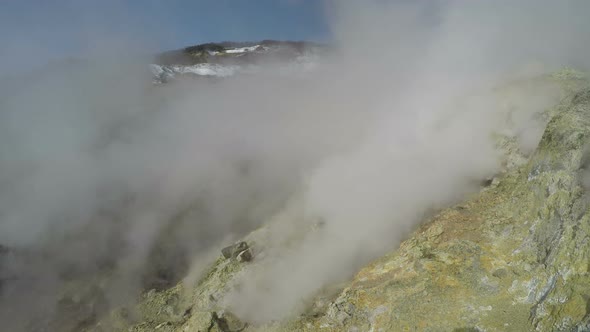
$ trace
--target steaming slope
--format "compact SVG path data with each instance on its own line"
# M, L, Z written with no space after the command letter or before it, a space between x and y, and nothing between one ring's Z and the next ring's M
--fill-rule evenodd
M364 268L347 284L325 288L310 302L305 303L302 316L280 322L263 324L241 321L228 310L224 296L243 283L249 272L264 268L264 261L273 258L272 225L267 225L243 239L252 246L254 261L246 262L220 257L194 288L184 283L165 291L147 293L138 308L145 321L129 327L129 331L235 331L241 330L280 331L351 331L457 331L461 330L512 331L587 330L590 326L590 315L587 311L587 300L590 296L590 278L587 274L590 249L588 245L588 199L584 179L587 175L586 138L590 136L590 93L587 82L564 72L550 80L563 86L563 101L542 113L547 125L537 149L528 157L522 153L513 137L500 137L498 143L505 156L505 170L486 185L482 191L463 203L440 212L405 241L398 250L375 261ZM116 311L102 326L114 324L124 330L130 321ZM321 223L309 229L301 230L292 235L289 241L296 241L307 232L314 232L322 228Z

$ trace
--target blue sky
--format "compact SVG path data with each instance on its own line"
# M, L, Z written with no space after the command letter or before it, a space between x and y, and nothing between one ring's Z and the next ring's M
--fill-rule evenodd
M81 54L92 47L89 43L117 39L124 43L134 43L147 50L166 50L211 41L238 41L267 39L324 41L329 39L329 28L324 15L324 5L322 0L98 0L0 0L0 55L0 61L12 63L14 67L38 59L38 55L52 59Z

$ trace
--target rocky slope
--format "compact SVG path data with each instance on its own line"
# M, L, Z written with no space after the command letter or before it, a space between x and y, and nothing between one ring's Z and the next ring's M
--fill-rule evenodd
M441 211L428 220L393 252L378 259L362 269L346 284L327 287L305 305L303 314L279 322L261 323L241 321L223 303L224 294L239 286L247 272L265 267L263 262L273 255L271 224L253 232L238 245L224 250L197 282L185 282L169 289L145 293L135 311L118 310L89 330L96 331L374 331L590 331L590 210L587 186L589 156L587 146L590 135L590 89L587 81L571 71L565 71L551 77L519 83L535 90L542 85L559 85L561 93L559 104L538 114L537 120L547 126L535 151L529 155L520 151L514 137L498 135L498 147L505 153L504 171L484 184L481 191L460 204ZM495 92L509 104L512 86ZM322 225L316 225L304 232L311 232Z

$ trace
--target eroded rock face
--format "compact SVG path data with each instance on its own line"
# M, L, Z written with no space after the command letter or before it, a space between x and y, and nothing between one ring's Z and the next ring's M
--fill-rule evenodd
M563 99L561 104L547 112L548 122L537 149L530 155L521 154L512 139L499 140L500 148L505 151L508 161L504 172L487 183L484 189L461 204L442 211L419 229L394 252L375 261L364 268L333 296L316 298L312 309L294 320L257 325L242 321L224 309L223 297L229 290L237 286L245 271L260 268L257 258L265 256L256 250L256 259L250 264L242 264L236 259L219 258L194 289L186 290L182 284L165 291L148 293L139 307L143 317L140 323L113 324L122 330L137 331L221 331L229 330L262 331L568 331L590 331L590 192L586 189L590 160L590 89L583 89ZM264 228L244 239L264 253ZM223 254L229 258L237 258L233 246ZM233 325L225 327L222 318Z

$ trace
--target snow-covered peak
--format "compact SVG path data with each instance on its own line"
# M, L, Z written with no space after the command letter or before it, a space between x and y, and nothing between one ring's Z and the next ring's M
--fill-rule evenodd
M307 72L315 68L319 58L319 54L325 47L320 45L301 42L286 42L265 41L257 43L209 43L188 47L182 50L167 52L159 56L157 64L150 65L150 69L154 77L154 83L164 83L181 76L194 77L212 77L225 78L234 76L238 74L275 73L280 75L287 74L294 74Z

